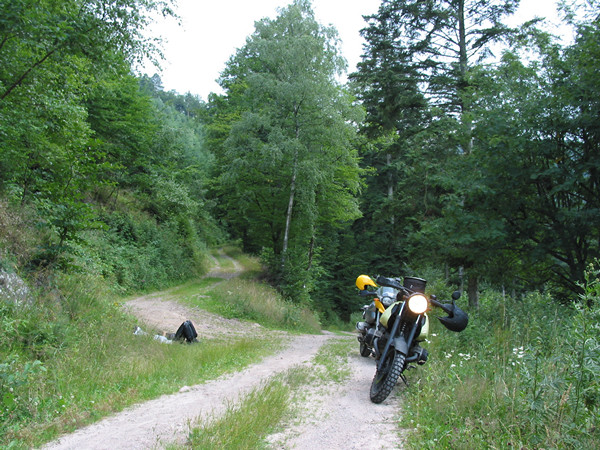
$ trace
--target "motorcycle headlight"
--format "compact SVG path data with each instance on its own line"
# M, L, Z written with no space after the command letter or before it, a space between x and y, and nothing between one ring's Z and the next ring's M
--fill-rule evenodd
M428 300L424 295L420 294L413 294L408 300L408 306L411 311L416 314L421 314L427 311L428 305Z

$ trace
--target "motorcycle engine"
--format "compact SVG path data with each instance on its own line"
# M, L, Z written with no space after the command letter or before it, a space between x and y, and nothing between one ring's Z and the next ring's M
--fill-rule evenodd
M393 303L396 301L396 297L398 293L398 290L388 287L383 287L381 288L380 289L380 300L383 305L386 309Z
M365 342L366 344L373 347L375 338L377 338L381 337L383 333L379 330L378 330L374 327L368 329L365 338Z
M376 318L376 308L374 303L373 303L363 310L363 317L366 322L371 325L375 324Z

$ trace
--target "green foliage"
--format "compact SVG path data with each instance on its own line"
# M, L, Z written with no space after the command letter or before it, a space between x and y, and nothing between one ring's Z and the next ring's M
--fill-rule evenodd
M353 341L347 339L332 339L321 347L311 367L295 367L282 374L276 375L260 385L242 399L229 405L225 413L219 418L208 418L195 426L187 444L195 448L203 448L249 449L260 448L265 445L265 438L282 427L291 420L299 418L303 413L298 407L298 403L304 400L309 387L320 386L324 384L340 383L346 380L349 375L348 364L348 356L354 347L348 345ZM180 448L176 446L168 448Z
M543 34L534 41L540 58L526 65L515 53L506 53L497 71L483 74L482 81L488 94L478 105L481 120L475 134L480 142L477 158L486 190L478 198L484 212L504 221L507 247L518 252L519 257L534 269L524 275L541 284L549 280L561 289L563 298L569 298L569 292L581 293L579 287L587 264L599 256L598 241L589 237L597 234L599 203L595 191L599 185L596 122L589 114L596 109L593 95L595 80L588 72L589 62L598 56L598 24L593 22L584 27L573 47L562 49ZM503 99L498 101L501 92Z
M128 291L160 286L198 274L202 269L207 242L214 243L220 238L220 233L205 207L203 190L211 164L211 157L202 147L199 125L169 107L156 103L140 93L137 81L121 63L116 71L99 72L96 84L89 88L89 96L79 98L72 92L69 98L79 104L84 126L77 140L57 142L50 147L42 141L34 153L20 150L28 149L27 136L16 135L8 149L4 188L12 200L24 207L29 204L35 206L40 234L26 261L20 267L33 271L48 267L65 271L92 270L115 282L117 290ZM131 210L120 217L118 210L130 206L137 210L145 209L150 215ZM119 220L126 220L123 226L131 231L128 235L121 235ZM56 112L56 121L72 122L66 115Z
M342 251L358 254L368 262L370 271L402 275L404 265L426 265L433 260L455 267L462 266L472 271L471 281L477 280L477 274L485 272L490 250L502 246L502 224L491 222L489 211L480 211L475 194L485 188L477 178L477 159L469 157L472 150L473 101L480 92L471 74L480 58L487 56L491 44L512 33L500 20L516 10L517 1L484 1L430 2L389 0L382 3L377 13L366 18L368 25L361 33L369 43L357 72L351 75L358 96L367 107L367 118L363 131L370 139L364 149L364 164L374 169L367 177L367 187L361 199L363 215L354 225L357 246Z
M511 298L490 290L482 296L479 311L470 311L469 327L459 334L451 334L435 323L429 347L431 357L425 370L410 376L411 387L404 391L406 409L413 413L405 416L402 425L413 429L407 440L411 447L420 448L424 442L436 448L486 448L490 446L518 446L552 448L592 448L598 445L598 388L594 374L599 362L597 321L598 299L597 271L591 271L580 308L560 306L548 296L532 294Z
M134 403L177 391L183 384L191 385L243 366L273 349L269 340L258 338L226 343L205 341L203 346L164 345L148 337L132 335L135 320L123 312L120 303L109 300L104 285L91 277L77 275L57 278L55 289L35 299L31 306L23 305L15 306L0 301L0 324L4 331L0 337L0 445L35 446Z
M167 2L149 0L103 1L64 1L59 4L51 1L2 0L0 8L3 12L0 28L0 113L2 128L0 135L3 151L8 158L3 158L2 184L15 189L22 202L41 191L42 195L54 195L68 187L77 190L70 182L94 182L89 175L97 172L89 168L98 159L89 143L91 135L84 100L96 82L93 73L105 73L122 69L125 62L150 53L155 45L142 38L141 31L148 22L148 13L158 10L171 15Z
M202 146L200 125L174 106L160 103L161 92L142 93L137 78L131 75L131 63L139 57L152 56L156 43L141 36L152 11L171 16L170 1L145 0L64 2L60 3L20 1L1 2L0 39L0 193L23 208L32 205L37 209L37 220L43 232L36 251L22 266L34 271L49 267L66 271L83 270L86 261L99 260L96 249L114 239L110 234L93 233L111 223L103 223L126 189L137 197L136 207L144 209L153 216L143 226L155 227L156 237L147 256L134 242L124 243L129 252L124 265L139 257L143 268L156 267L156 272L147 270L129 283L130 274L123 274L121 288L132 289L140 277L152 280L148 285L154 286L198 272L207 241L215 242L220 235L204 204L204 190L212 159ZM109 260L118 252L111 252L101 263L103 271L119 261ZM181 96L190 108L202 109L200 102ZM164 252L168 258L163 265L157 252ZM176 267L178 258L185 267Z
M373 169L367 176L361 203L362 218L353 223L354 241L335 250L338 260L360 259L370 272L404 274L403 266L426 266L433 261L451 273L462 267L467 273L470 304L477 305L478 282L520 289L552 288L560 301L571 301L579 292L586 264L598 257L598 211L597 124L596 79L590 71L597 56L597 11L579 4L571 8L570 21L578 33L574 44L563 48L551 36L536 29L536 20L515 31L501 24L504 17L515 11L518 1L403 2L384 1L377 14L367 17L367 27L361 32L369 44L352 82L367 110L363 164ZM488 64L490 44L506 38L511 47L497 64ZM350 279L344 268L331 271L332 266L327 266L326 276L334 281L338 274Z
M86 245L80 248L81 256L75 260L80 266L99 274L109 282L113 283L118 292L125 293L159 288L178 281L183 281L198 275L205 270L207 254L206 244L198 237L189 219L180 216L160 224L150 217L142 215L136 218L128 214L116 213L106 214L102 219L108 229L104 232L86 232Z
M362 109L335 79L344 69L335 30L317 24L309 1L299 0L282 9L277 19L261 19L243 47L231 58L220 80L226 95L212 95L207 105L195 96L163 91L159 76L135 78L130 67L136 59L152 53L154 42L141 37L151 12L171 13L168 0L0 1L0 268L27 275L43 291L34 307L0 304L0 375L3 427L0 436L15 436L24 422L52 423L73 405L76 421L94 409L62 394L70 380L84 379L108 363L107 348L129 338L122 315L84 286L121 293L160 288L196 277L204 272L209 247L230 233L245 250L262 257L267 277L280 291L238 280L226 289L215 288L205 305L223 314L289 330L317 331L320 321L339 324L361 305L352 284L357 274L412 275L439 280L442 266L455 283L457 267L465 267L474 300L479 286L511 290L510 297L486 290L466 332L440 339L444 348L455 348L454 357L431 361L432 371L419 380L415 403L420 433L427 445L461 446L460 436L469 435L471 446L501 445L570 446L580 442L596 447L599 388L595 377L599 368L597 273L587 268L599 256L600 190L598 103L599 22L595 5L587 5L584 16L562 5L577 34L573 44L563 47L529 24L515 33L500 22L517 7L518 1L384 1L363 32L368 44L352 88L368 113L364 125ZM510 36L510 49L495 66L480 65L491 43ZM93 378L90 386L109 399L111 387ZM138 366L134 355L116 352L124 359L120 370ZM92 367L77 367L86 351L98 356ZM529 292L511 294L521 288L558 291L561 297ZM430 282L431 292L444 291L444 282ZM97 338L100 325L115 336ZM116 376L111 380L121 386L134 386ZM264 268L253 259L255 274ZM40 380L44 388L29 388Z
M315 256L318 252L322 230L356 218L359 214L355 197L359 187L357 156L353 146L356 132L355 123L360 121L361 109L352 104L352 99L334 79L344 66L337 47L335 30L321 26L316 22L309 2L298 0L282 10L275 20L264 19L256 24L256 30L243 47L231 59L220 81L227 93L226 97L212 102L221 117L217 141L213 143L218 159L218 183L214 193L222 201L221 214L234 237L242 240L244 250L257 255L264 250L273 257L268 259L274 280L290 299L306 299L315 278L314 272L305 269L318 266Z
M570 371L568 381L574 388L568 399L572 409L573 421L577 424L582 424L586 429L597 428L599 424L600 398L600 384L597 378L600 368L600 269L591 265L586 272L586 280L579 303L576 307L577 311L574 322L572 346L575 361L574 370Z
M2 397L0 400L0 423L4 424L29 419L30 415L26 404L19 395L20 390L26 385L31 383L37 373L46 371L46 369L39 360L19 364L18 357L12 356L0 363L0 392L2 392ZM3 425L0 429L4 428Z
M226 317L253 321L267 327L312 333L319 332L321 328L315 313L306 307L284 299L270 286L240 279L241 280L233 280L225 286L216 286L210 293L210 300L189 299L192 303L199 305Z
M290 387L281 380L276 378L255 389L242 400L236 404L230 406L222 417L212 423L208 419L193 430L189 437L188 445L194 448L211 449L255 449L261 444L263 439L271 433L285 416L289 408L290 392Z

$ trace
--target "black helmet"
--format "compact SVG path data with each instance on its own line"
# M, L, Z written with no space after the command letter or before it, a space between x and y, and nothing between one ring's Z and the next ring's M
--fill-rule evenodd
M454 304L444 304L441 308L449 314L445 317L438 317L438 320L448 329L452 331L458 332L462 331L467 327L468 323L468 315L464 311Z

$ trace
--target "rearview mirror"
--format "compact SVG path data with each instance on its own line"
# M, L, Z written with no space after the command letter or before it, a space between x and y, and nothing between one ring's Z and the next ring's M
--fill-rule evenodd
M452 297L453 300L458 300L461 296L461 292L459 291L454 291L451 297Z

